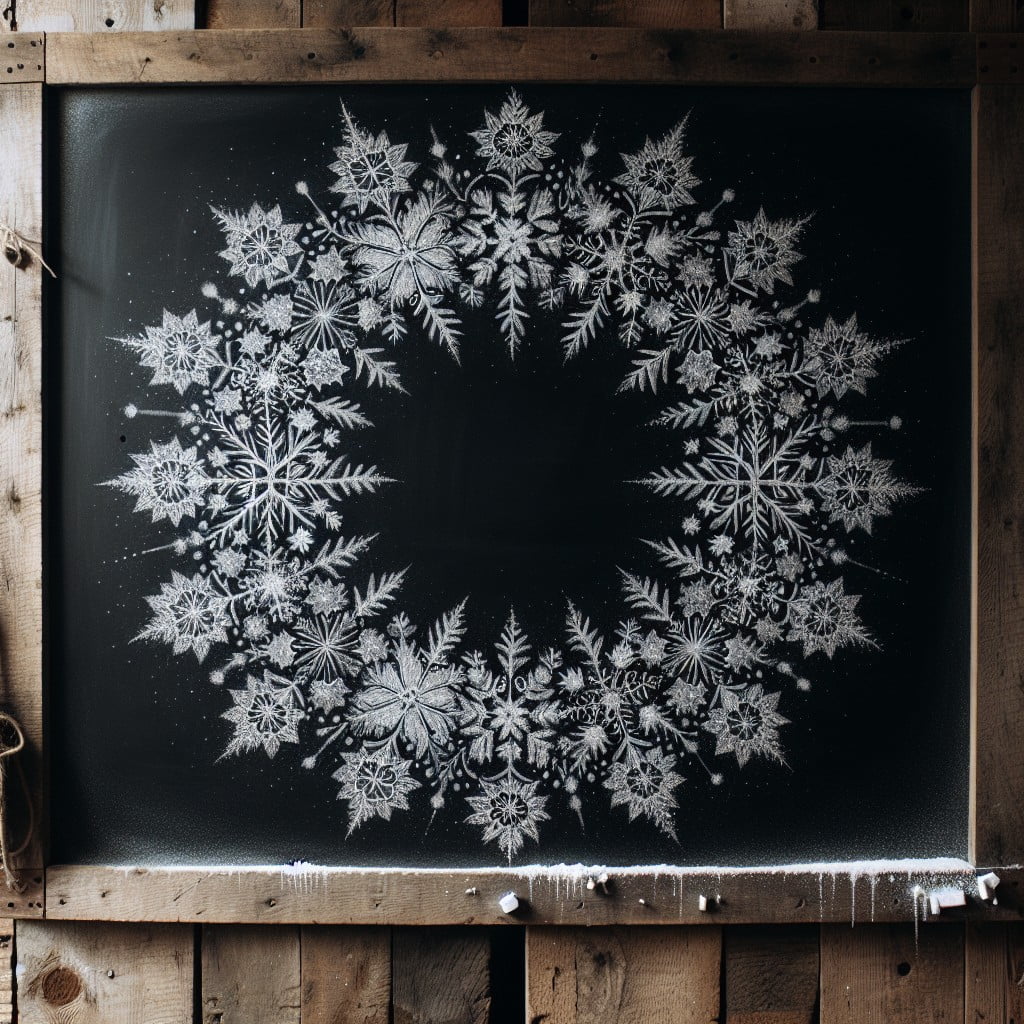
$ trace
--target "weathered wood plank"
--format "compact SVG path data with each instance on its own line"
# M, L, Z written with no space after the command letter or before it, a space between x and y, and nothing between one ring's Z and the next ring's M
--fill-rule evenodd
M199 26L210 29L296 28L300 28L302 21L302 0L207 0L205 26Z
M818 0L724 0L723 15L725 29L749 29L771 31L779 31L795 29L812 30L818 28Z
M490 941L486 931L470 929L395 928L393 932L392 955L392 1024L486 1024L490 1017Z
M384 27L393 25L395 18L395 0L302 0L302 23L305 28L338 28L355 26L370 27Z
M529 24L536 27L561 26L714 29L722 27L722 0L632 0L626 3L621 0L529 0Z
M725 1006L723 1024L813 1024L817 1021L819 978L819 926L805 926L771 926L733 927L725 930Z
M822 926L821 937L821 1024L893 1024L897 1022L928 1022L932 1024L960 1024L964 1019L964 935L962 927L939 924L924 924L916 937L913 925Z
M18 993L18 1019L21 1024L192 1024L193 928L185 925L136 925L23 921L16 926Z
M527 1020L555 1024L645 1024L709 1024L719 1017L720 995L721 929L712 926L636 929L614 928L575 928L529 929L527 935Z
M819 13L820 28L841 30L963 32L968 30L968 0L820 0Z
M353 927L308 926L301 928L301 1024L390 1024L392 962L391 957L392 930L385 927Z
M890 31L892 27L892 12L890 0L820 0L818 23L820 29L848 31Z
M967 925L965 949L965 1024L1020 1024L1024 1019L1024 926L980 923Z
M15 924L12 918L0 918L0 1024L14 1024L14 1004L15 994L14 989L15 971L15 965L13 961L14 951L14 934Z
M895 31L939 31L966 32L969 26L969 5L967 0L893 0L891 29Z
M19 269L0 259L0 494L4 495L0 525L0 703L18 719L26 735L27 749L18 755L27 773L34 809L35 837L20 861L34 877L43 863L41 818L43 813L42 574L41 426L42 298L41 265L33 258ZM42 85L14 84L0 87L0 223L8 224L41 250L42 224ZM28 826L28 815L21 798L17 770L8 771L8 791L13 809L10 833L12 849L20 846Z
M475 81L591 81L782 84L904 85L918 87L966 87L977 80L974 38L968 34L772 33L746 32L712 33L663 30L468 28L451 30L370 28L354 30L249 31L102 35L56 33L47 37L47 82L53 84L155 83L162 82Z
M166 31L193 29L195 25L195 0L138 0L134 2L119 0L18 0L14 12L16 20L14 27L23 32L81 32ZM0 20L0 25L7 27L7 23Z
M634 924L768 924L866 921L893 922L913 920L913 888L950 884L974 892L974 871L966 865L959 869L894 871L890 867L869 879L863 867L854 876L840 864L834 872L761 870L726 872L681 869L677 872L661 869L657 875L613 870L609 895L596 897L585 889L586 877L554 871L548 876L525 876L512 869L448 871L441 870L315 869L297 879L289 868L140 868L57 865L46 870L46 915L53 919L376 925L558 924L571 925ZM1024 871L999 869L1003 881L997 908L971 898L959 917L1020 921ZM512 889L523 903L515 915L504 915L497 904L501 895ZM699 912L699 895L719 892L724 899L713 915Z
M1005 32L989 32L977 36L978 72L978 81L980 85L997 84L1019 85L1024 84L1024 34Z
M0 85L6 86L12 83L25 82L43 82L45 78L45 41L43 33L13 32L5 34L0 33Z
M976 32L1014 32L1022 27L1020 0L970 0L969 23L970 30Z
M502 0L395 0L395 25L406 27L425 27L429 26L450 27L485 26L498 27L502 25Z
M976 863L1014 863L1024 859L1024 747L1020 740L1024 726L1024 599L1024 395L1024 290L1020 286L1024 255L1024 179L1019 158L1024 142L1024 91L1014 86L984 85L976 89L974 201L975 379L976 598L972 805L973 841L971 856Z
M300 1024L300 942L298 928L252 925L213 925L202 928L202 1024Z

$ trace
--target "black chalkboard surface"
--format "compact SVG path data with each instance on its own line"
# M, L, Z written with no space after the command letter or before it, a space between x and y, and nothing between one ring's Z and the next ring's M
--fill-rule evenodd
M63 862L475 865L541 862L732 864L965 854L967 806L970 510L969 103L960 92L514 86L62 90L50 106L50 247L61 258L48 309L46 425L53 860Z

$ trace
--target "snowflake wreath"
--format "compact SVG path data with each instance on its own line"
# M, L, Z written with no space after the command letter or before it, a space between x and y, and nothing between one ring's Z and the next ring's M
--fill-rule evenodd
M137 499L134 509L168 525L180 566L148 601L152 614L138 636L212 664L211 683L228 688L231 735L223 755L276 754L283 744L310 744L303 766L331 771L353 831L374 817L388 820L426 790L434 813L449 807L512 860L562 800L581 818L601 798L673 836L678 788L695 765L718 784L713 758L781 760L779 691L811 685L799 664L872 642L842 575L852 561L842 543L913 492L874 451L866 431L900 423L854 422L839 410L848 392L864 393L893 342L873 339L853 317L804 322L819 295L789 299L804 219L728 218L731 189L704 205L684 142L685 120L622 160L611 181L595 176L596 142L556 156L557 135L512 91L454 158L436 133L422 163L408 159L407 146L360 127L344 106L331 201L318 204L302 181L295 188L312 208L305 223L286 221L282 209L212 210L224 233L231 298L209 283L201 289L213 313L163 314L162 323L121 341L152 374L151 386L182 398L172 411L125 408L126 415L173 415L179 427L109 484ZM514 359L534 316L549 312L563 324L567 360L595 341L624 349L622 389L664 396L655 426L678 434L678 460L636 481L679 507L679 535L650 541L651 569L624 575L624 619L607 635L572 604L554 646L535 648L512 613L492 649L465 649L467 601L441 615L424 634L399 610L405 571L359 569L373 537L344 535L342 507L391 483L383 470L356 463L344 453L349 432L371 427L357 400L364 389L404 390L397 358L403 344L433 339L458 359L462 309L492 310L502 343Z

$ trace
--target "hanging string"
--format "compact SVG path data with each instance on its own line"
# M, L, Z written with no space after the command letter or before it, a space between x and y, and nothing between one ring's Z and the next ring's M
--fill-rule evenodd
M13 871L13 859L27 849L33 837L35 824L33 804L26 777L20 759L13 762L17 769L28 812L28 821L26 834L21 844L14 851L9 848L8 824L7 760L22 751L26 744L24 733L16 719L6 712L0 711L0 864L7 887L14 892L24 892L25 886ZM15 743L8 745L7 739L8 729Z
M21 234L18 230L5 223L0 223L0 247L3 251L5 258L13 265L20 268L24 265L26 253L31 254L49 273L55 280L57 275L47 263L34 243Z

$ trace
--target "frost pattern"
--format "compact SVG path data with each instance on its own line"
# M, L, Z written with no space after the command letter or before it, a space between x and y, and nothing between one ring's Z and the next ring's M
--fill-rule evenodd
M170 417L178 427L109 484L136 500L135 508L166 528L175 563L137 636L207 665L211 682L228 690L226 755L275 755L284 744L309 748L302 765L329 771L347 808L349 833L374 818L389 821L416 799L461 818L511 861L560 808L580 816L601 801L674 837L681 789L696 771L718 784L730 761L781 760L782 692L809 688L816 662L873 642L848 583L847 534L866 533L913 491L876 452L878 428L899 429L900 421L855 422L841 410L844 397L865 391L894 344L863 330L856 316L816 316L817 292L791 296L806 218L731 217L731 189L708 202L685 147L687 121L621 158L621 173L602 181L593 170L596 140L560 154L558 135L514 92L453 150L434 131L422 154L362 127L343 106L331 197L319 203L301 181L295 189L311 209L305 218L281 209L212 210L224 234L230 299L204 284L204 304L120 341L152 375L150 386L173 400L171 410L125 409L125 414ZM465 309L490 310L497 339L512 360L542 316L559 324L566 360L595 342L623 349L622 390L649 392L660 405L653 428L675 432L677 457L670 466L638 467L637 484L675 504L677 535L649 538L650 563L623 572L623 620L606 630L573 604L542 645L525 635L513 611L489 648L467 646L468 597L422 631L400 607L406 570L367 564L373 537L345 534L342 509L395 485L384 468L356 463L345 453L351 432L372 428L358 401L366 389L401 390L400 345L434 342L458 360Z

